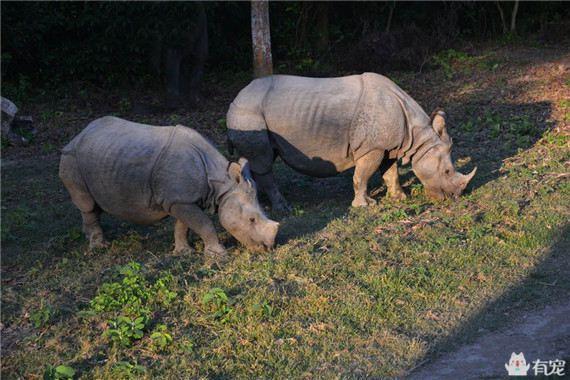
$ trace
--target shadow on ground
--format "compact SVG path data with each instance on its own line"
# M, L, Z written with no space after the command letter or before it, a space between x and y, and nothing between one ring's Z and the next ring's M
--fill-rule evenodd
M570 225L568 225L559 232L559 238L552 246L547 256L528 276L524 281L484 307L481 311L465 322L451 336L435 344L424 359L419 362L425 365L410 374L410 379L465 379L500 378L507 377L507 372L504 366L508 361L512 352L523 352L528 364L537 359L546 360L554 360L558 359L570 361L570 348L567 344L570 340L570 304L566 296L570 291L570 259L567 254L570 250ZM531 364L529 376L534 375ZM570 370L566 366L566 374Z

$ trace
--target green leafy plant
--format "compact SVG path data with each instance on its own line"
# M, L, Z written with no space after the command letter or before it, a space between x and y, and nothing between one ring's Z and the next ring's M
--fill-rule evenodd
M264 300L264 301L255 305L254 306L254 310L255 310L260 313L260 314L263 318L268 319L272 317L274 312L273 308L268 302Z
M220 320L223 324L229 321L234 310L228 306L229 299L225 292L220 288L211 288L203 297L201 302L205 305L212 305L213 311L213 318Z
M151 338L153 347L158 350L163 350L169 346L173 341L171 334L167 331L167 326L163 324L158 324L155 328L149 337Z
M42 300L39 308L30 314L30 320L35 328L41 328L45 326L49 321L53 315L53 309L49 304L45 305L44 304L43 300Z
M437 53L432 56L432 61L438 66L442 68L447 78L452 78L455 71L454 67L454 63L459 62L464 62L468 61L472 58L465 53L457 51L453 49L449 49Z
M144 331L147 321L145 317L140 317L133 319L124 316L120 316L114 320L109 321L110 328L104 332L104 336L108 337L113 343L125 347L130 347L133 341L141 339L144 335Z
M115 364L110 372L117 378L124 379L136 379L140 378L140 376L144 375L146 371L145 367L135 362L134 364L126 361L120 361Z
M75 370L68 366L63 365L55 366L48 365L44 372L43 379L46 380L57 380L72 379L75 375Z
M86 317L108 312L116 317L109 320L109 329L102 334L115 344L124 347L130 347L134 341L143 337L154 312L159 308L169 307L178 295L170 289L174 280L170 273L165 273L153 282L149 282L142 273L142 266L138 263L132 262L119 268L119 273L122 277L121 281L108 283L104 283L90 303L90 310L81 314Z

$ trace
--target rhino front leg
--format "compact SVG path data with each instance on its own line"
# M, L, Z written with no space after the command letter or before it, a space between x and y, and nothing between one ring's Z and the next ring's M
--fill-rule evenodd
M175 227L175 241L178 234L182 234L183 224L198 235L204 241L206 261L212 262L222 262L226 260L227 256L226 250L219 242L215 228L211 220L198 206L191 204L174 204L171 209L171 215L175 217L181 224L177 222L178 228Z
M287 213L291 211L291 207L283 196L278 189L274 179L273 172L270 170L268 173L261 175L255 173L252 173L255 180L260 190L264 192L269 197L272 207L274 211Z
M374 150L368 153L357 160L355 164L355 170L353 178L353 183L355 196L351 206L356 207L367 206L376 204L376 201L367 195L367 186L370 178L378 169L382 160L384 155L383 151Z
M398 171L397 160L390 160L388 163L388 169L384 173L382 177L387 187L387 194L392 198L399 201L406 199L406 195L403 190L400 184L399 179Z

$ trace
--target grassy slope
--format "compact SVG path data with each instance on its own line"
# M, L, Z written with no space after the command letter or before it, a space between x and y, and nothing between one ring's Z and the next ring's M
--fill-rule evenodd
M172 226L167 222L151 228L137 227L108 218L103 221L114 244L109 250L85 255L86 243L80 233L78 216L56 178L56 160L23 160L3 168L2 269L2 374L7 377L40 377L46 364L70 364L85 378L117 378L117 361L137 362L145 367L147 377L293 377L392 376L404 374L427 356L450 348L480 328L495 328L507 322L510 308L533 308L570 291L567 224L570 207L568 176L568 99L570 94L568 73L560 73L558 63L569 51L521 49L511 51L487 49L453 63L452 79L443 70L417 76L395 72L397 80L429 110L443 101L455 127L451 129L459 165L469 169L475 162L480 168L471 192L456 203L431 204L421 194L421 186L409 174L404 177L413 197L401 204L382 199L379 206L363 210L350 210L351 184L348 174L325 180L309 179L278 166L278 179L295 208L294 215L282 220L281 246L271 255L257 255L235 246L234 260L220 271L204 270L200 255L170 255ZM166 270L174 274L177 301L169 307L155 309L154 321L166 324L175 341L163 353L152 348L147 336L130 348L112 348L101 335L111 314L81 317L78 311L85 310L100 285L117 277L115 266L134 260L143 263L149 280ZM201 303L203 295L217 286L229 296L230 317L224 323L214 317L212 307ZM49 321L38 328L33 325L39 310L48 310ZM233 244L225 232L221 234L227 246ZM214 113L214 119L223 116L221 108ZM202 244L194 238L197 251Z

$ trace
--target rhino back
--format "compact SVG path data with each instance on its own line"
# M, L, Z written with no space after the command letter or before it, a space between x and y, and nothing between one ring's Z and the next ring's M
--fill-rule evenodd
M91 195L102 209L110 214L118 216L126 220L141 223L151 223L164 216L164 212L153 208L150 203L152 194L150 183L152 170L163 149L167 144L174 127L155 127L136 123L113 117L104 117L93 122L66 147L68 153L75 155L80 173Z
M196 204L203 208L214 208L220 195L227 191L232 185L227 173L229 162L207 139L192 129L181 126L177 126L171 142L165 150L158 162L154 171L152 182L153 196L153 202L167 212L175 203Z
M328 176L333 175L352 166L349 149L351 124L361 93L362 86L360 76L352 76L337 78L310 78L278 75L273 77L273 83L265 98L263 105L263 115L280 156L292 167L306 174L317 176Z

